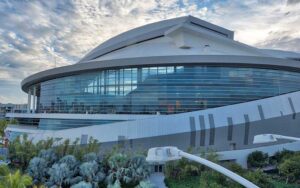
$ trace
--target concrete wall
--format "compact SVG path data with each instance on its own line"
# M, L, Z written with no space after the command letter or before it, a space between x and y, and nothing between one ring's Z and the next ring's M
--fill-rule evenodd
M118 142L121 140L136 140L131 144L138 143L154 146L178 143L178 146L183 149L190 146L197 147L205 147L209 146L218 150L227 150L231 148L230 143L236 143L235 149L252 147L251 143L254 135L264 133L273 133L284 134L290 136L300 136L298 122L300 110L300 91L283 95L250 102L210 109L171 115L141 116L134 120L120 122L116 123L53 131L49 130L29 129L25 127L8 127L7 130L11 131L32 133L31 136L35 141L49 137L56 137L67 138L74 140L83 136L92 137L97 139L103 143ZM78 114L78 119L85 117L89 119L85 114Z

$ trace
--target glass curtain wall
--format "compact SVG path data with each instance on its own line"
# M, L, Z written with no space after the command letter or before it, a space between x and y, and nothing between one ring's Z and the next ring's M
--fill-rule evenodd
M186 112L229 105L269 97L300 90L300 73L277 70L252 68L224 67L185 65L182 66L135 67L109 70L105 70L59 78L40 83L39 86L38 112L43 113L75 113L110 114L170 114Z

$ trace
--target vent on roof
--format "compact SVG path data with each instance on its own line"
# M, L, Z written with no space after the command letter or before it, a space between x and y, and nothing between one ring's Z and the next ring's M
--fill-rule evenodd
M218 31L204 26L193 22L190 23L192 24L202 28L213 32L226 37L228 38L228 35L224 33Z

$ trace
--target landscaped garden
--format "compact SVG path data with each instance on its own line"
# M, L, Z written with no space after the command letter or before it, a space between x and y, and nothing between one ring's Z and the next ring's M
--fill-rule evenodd
M248 164L248 169L244 169L239 165L233 162L220 163L217 156L213 153L209 153L205 156L210 160L219 163L234 172L244 177L262 188L300 188L300 152L294 152L285 150L281 152L277 152L274 157L270 157L266 154L259 151L255 151L249 155L247 160ZM200 164L183 159L166 163L166 177L165 181L167 186L170 188L220 188L226 187L231 188L238 188L242 186L228 178Z
M0 188L4 188L39 187L66 188L90 188L103 187L116 188L121 187L130 188L134 187L141 188L150 188L154 186L147 180L150 173L149 165L145 160L145 153L140 152L130 153L130 151L124 152L115 147L108 151L101 151L101 147L97 140L91 138L86 146L79 145L79 139L72 143L68 140L62 141L59 139L51 139L40 141L35 144L25 135L21 137L17 137L14 141L10 142L8 147L9 151L8 159L12 162L8 165L0 165Z
M10 161L10 165L0 165L0 188L42 187L63 188L71 187L74 188L95 188L100 187L118 188L122 187L129 188L135 187L140 188L150 188L154 186L147 179L150 174L149 164L145 160L146 151L138 152L122 151L118 146L102 152L100 143L91 137L87 145L83 146L79 144L79 139L71 143L69 140L51 139L40 141L35 144L25 135L9 143L9 153L8 158ZM201 154L209 160L220 164L242 176L259 186L263 188L300 188L300 152L294 152L285 150L275 154L275 156L270 157L266 154L259 151L251 153L248 157L248 170L244 169L239 165L233 162L219 163L217 154L213 152L209 152ZM184 159L175 161L167 162L165 167L166 185L170 188L219 188L224 187L237 188L242 186L221 174L195 162ZM0 134L2 135L7 122L0 122Z

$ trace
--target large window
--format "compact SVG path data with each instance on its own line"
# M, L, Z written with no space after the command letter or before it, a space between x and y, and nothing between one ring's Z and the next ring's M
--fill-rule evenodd
M57 113L88 113L111 114L115 113L120 114L172 114L211 108L233 104L269 97L300 90L300 73L277 70L252 68L200 66L185 65L183 66L170 66L131 68L105 70L91 73L87 73L50 80L40 84L40 94L38 108L38 112Z

